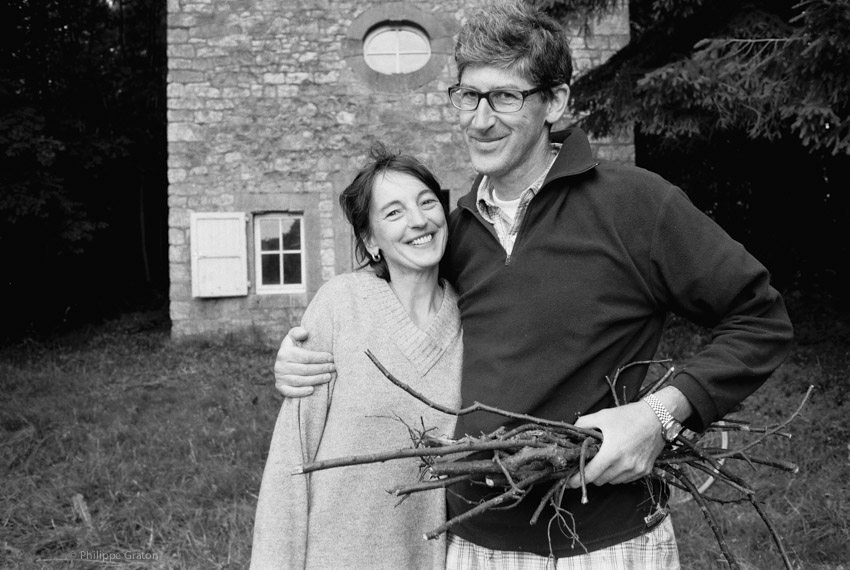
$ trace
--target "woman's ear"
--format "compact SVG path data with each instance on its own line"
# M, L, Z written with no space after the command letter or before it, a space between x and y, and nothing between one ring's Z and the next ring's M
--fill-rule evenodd
M361 234L360 238L364 245L368 254L371 256L373 256L379 252L379 247L375 243L373 237L370 235L365 234Z

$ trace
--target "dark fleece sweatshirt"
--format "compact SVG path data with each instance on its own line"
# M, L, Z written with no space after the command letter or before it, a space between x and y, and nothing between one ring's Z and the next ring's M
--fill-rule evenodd
M479 216L475 203L480 176L450 217L450 238L444 270L457 287L464 334L462 398L464 407L476 401L515 412L572 422L582 415L615 405L606 379L624 365L654 358L667 314L673 312L712 330L711 342L687 362L676 363L678 371L669 383L681 390L697 411L685 424L698 431L727 413L759 387L788 354L793 331L780 295L770 286L768 270L688 200L683 192L655 174L636 167L594 159L586 136L578 128L552 134L563 146L539 193L532 199L510 257L502 248L491 226ZM488 511L452 528L453 532L477 544L493 549L526 551L563 557L611 546L646 532L657 521L645 522L658 500L660 487L643 481L624 485L589 486L589 503L581 506L579 490L567 491L561 506L573 515L578 541L549 523L556 513L548 506L534 527L528 524L546 486L534 489L516 508ZM493 493L487 487L467 483L453 486L448 493L449 517L463 513ZM495 414L478 412L459 417L456 435L478 435L512 423ZM627 402L636 396L647 370L636 365L620 373L617 389Z

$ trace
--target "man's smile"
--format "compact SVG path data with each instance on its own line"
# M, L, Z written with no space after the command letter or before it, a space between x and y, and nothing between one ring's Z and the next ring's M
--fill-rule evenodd
M469 136L469 139L472 144L473 145L480 150L485 150L490 149L496 146L506 138L506 136L493 136L485 137Z

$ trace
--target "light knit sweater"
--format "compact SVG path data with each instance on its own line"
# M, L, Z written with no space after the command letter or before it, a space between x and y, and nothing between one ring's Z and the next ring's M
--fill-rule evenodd
M441 308L424 332L415 325L388 284L366 269L336 277L320 288L307 310L301 324L311 332L306 348L333 352L337 375L336 381L317 389L311 398L285 400L276 423L260 491L255 522L251 570L381 570L443 570L445 566L445 540L424 541L423 534L446 521L444 492L439 490L413 494L401 501L386 492L392 488L417 482L419 473L417 458L317 471L309 475L291 475L293 468L308 461L394 450L413 446L407 428L436 428L430 433L452 435L456 418L434 411L388 381L364 354L368 348L392 374L434 401L453 407L459 407L462 337L455 291L445 282Z

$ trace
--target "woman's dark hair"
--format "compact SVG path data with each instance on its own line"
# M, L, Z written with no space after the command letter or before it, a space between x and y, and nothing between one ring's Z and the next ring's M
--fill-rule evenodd
M440 185L430 170L414 157L390 152L382 142L373 142L370 151L370 160L357 174L354 179L340 194L339 201L346 218L352 226L355 238L355 256L362 267L371 266L377 276L390 282L389 270L385 259L382 254L379 261L374 261L367 251L365 241L371 234L369 219L372 191L377 178L388 172L394 172L409 175L424 183L440 200L441 196ZM446 209L441 199L441 205Z

